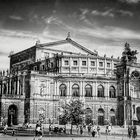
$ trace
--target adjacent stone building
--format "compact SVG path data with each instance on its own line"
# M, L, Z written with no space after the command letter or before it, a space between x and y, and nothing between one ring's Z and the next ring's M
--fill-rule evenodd
M137 120L140 109L139 95L140 91L139 79L140 65L136 63L136 59L132 63L126 64L126 70L124 73L124 65L119 58L108 57L104 56L99 56L97 51L92 51L74 41L69 36L64 40L42 44L39 41L32 47L23 51L10 55L10 70L5 72L4 71L0 73L0 104L0 122L7 121L9 125L15 125L28 122L31 123L35 123L39 119L43 119L44 123L49 123L50 120L54 123L59 123L59 118L61 105L67 102L71 99L81 99L85 104L85 108L90 109L91 111L91 116L92 120L100 125L103 125L110 122L114 125L119 124L123 124L125 119L129 124L134 115ZM124 103L126 107L124 111Z

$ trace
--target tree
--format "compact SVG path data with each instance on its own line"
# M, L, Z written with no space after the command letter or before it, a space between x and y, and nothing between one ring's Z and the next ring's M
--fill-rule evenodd
M124 63L129 62L133 62L137 60L136 54L138 54L137 50L131 50L130 45L127 43L125 43L124 50L122 53L122 56L121 61Z
M62 119L64 123L69 122L71 125L71 135L72 133L72 126L75 125L73 124L78 125L83 123L84 107L84 103L78 99L79 100L70 100L69 102L62 106L62 110L63 110L61 115L60 116L62 122Z

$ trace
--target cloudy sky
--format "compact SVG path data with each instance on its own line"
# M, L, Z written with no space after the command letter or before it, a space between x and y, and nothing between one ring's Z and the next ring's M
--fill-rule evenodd
M8 56L11 51L17 52L30 47L33 46L38 38L42 43L46 43L52 41L62 40L66 38L67 32L71 32L71 38L75 41L84 46L92 50L97 50L100 56L105 54L109 57L113 55L115 57L121 56L121 53L124 47L125 42L129 43L133 50L138 50L140 53L140 46L139 48L140 40L140 0L0 0L0 69L4 69L9 68L9 60ZM140 54L139 52L138 59L140 58Z

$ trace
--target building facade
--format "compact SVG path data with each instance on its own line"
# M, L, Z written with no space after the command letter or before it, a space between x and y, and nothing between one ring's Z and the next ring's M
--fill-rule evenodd
M61 105L66 103L71 99L79 99L83 101L86 108L91 110L91 119L96 123L103 125L110 122L114 125L119 124L130 123L130 120L136 116L135 118L139 119L140 106L139 97L140 90L139 79L140 65L135 62L127 64L126 68L130 71L123 76L124 65L119 58L109 58L104 55L103 57L98 55L98 52L90 50L74 41L69 36L64 40L43 44L38 42L32 47L23 51L10 55L10 70L1 72L0 75L0 109L1 107L0 116L0 122L6 121L10 125L22 124L27 122L34 123L39 119L43 119L43 123L48 123L51 121L54 123L59 123L59 118Z

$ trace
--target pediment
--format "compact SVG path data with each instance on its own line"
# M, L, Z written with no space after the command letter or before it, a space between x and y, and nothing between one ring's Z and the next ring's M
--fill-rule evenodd
M49 43L45 44L41 44L40 46L46 49L53 49L51 50L61 51L67 53L65 52L73 53L77 53L86 55L90 54L91 55L97 55L95 54L97 53L93 52L85 47L70 39L66 40L68 39L56 42Z

